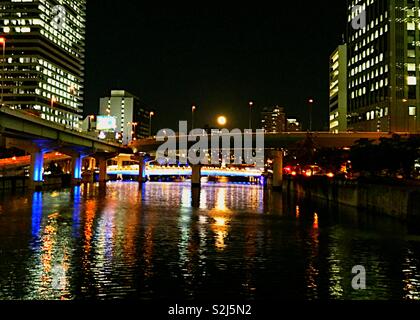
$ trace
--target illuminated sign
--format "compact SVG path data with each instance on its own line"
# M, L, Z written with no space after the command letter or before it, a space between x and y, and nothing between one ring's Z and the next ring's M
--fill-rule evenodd
M117 127L117 122L115 117L109 116L97 116L97 130L115 130Z

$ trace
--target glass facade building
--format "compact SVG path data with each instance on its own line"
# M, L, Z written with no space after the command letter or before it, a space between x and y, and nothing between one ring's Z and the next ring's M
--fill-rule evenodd
M419 0L354 0L348 2L348 30L347 34L348 56L348 105L347 116L348 130L355 131L404 132L418 132L420 128L418 113L420 96L420 5Z
M22 110L42 118L79 131L81 115L83 108L84 88L85 30L86 0L0 0L0 36L6 38L5 60L0 72L4 86L4 104L10 108Z

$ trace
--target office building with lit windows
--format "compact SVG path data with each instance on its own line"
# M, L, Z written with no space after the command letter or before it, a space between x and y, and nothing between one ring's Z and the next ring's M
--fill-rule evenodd
M347 35L348 55L348 129L354 131L407 132L418 132L420 128L419 117L418 118L420 95L420 26L419 22L420 14L420 0L354 0L348 2L348 31ZM367 22L363 25L354 22L360 14L365 14ZM356 11L354 6L359 6Z
M330 128L330 132L334 133L345 132L347 131L347 47L345 44L339 46L330 57L330 77L329 88Z
M83 107L83 99L85 44L85 28L86 0L20 0L0 1L0 37L5 38L5 58L4 71L1 67L0 74L4 83L4 100L3 104L13 109L23 110L47 120L78 130L80 126L80 120Z
M120 141L127 146L133 140L148 137L149 135L150 111L142 105L140 99L126 91L122 90L112 90L111 95L100 99L100 110L99 114L105 116L110 116L116 118L116 126L115 133L120 136Z
M261 114L261 118L262 126L265 132L272 133L278 133L287 131L287 118L285 113L284 108L277 106L273 108L264 108Z

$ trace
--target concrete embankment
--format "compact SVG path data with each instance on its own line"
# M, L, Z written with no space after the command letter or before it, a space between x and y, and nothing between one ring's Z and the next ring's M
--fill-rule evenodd
M414 185L390 184L391 185L344 180L333 180L322 177L313 177L308 179L302 178L285 178L284 183L283 190L296 193L307 198L320 199L329 202L365 209L370 211L387 215L403 220L420 219L420 186Z
M0 193L18 191L28 189L29 183L29 178L24 176L13 176L9 177L0 177ZM71 179L71 175L60 175L56 176L47 176L43 184L45 188L66 186L70 185Z

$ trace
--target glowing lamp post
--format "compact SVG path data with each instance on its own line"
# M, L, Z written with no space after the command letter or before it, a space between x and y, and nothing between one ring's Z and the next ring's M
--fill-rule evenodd
M196 109L197 109L196 106L192 106L192 130L194 130L194 125L195 127L194 122L194 117Z
M95 117L94 115L90 115L88 118L88 131L89 133L92 129L92 121L93 121Z
M3 106L4 98L4 87L5 69L6 62L5 59L5 54L6 38L2 37L0 37L0 43L2 46L2 60L3 70L1 86L1 106Z
M155 114L154 112L150 112L149 117L149 137L153 136L152 135L152 118Z
M249 103L249 129L252 129L252 109L254 105L254 103L255 102L251 101Z
M138 123L136 122L129 122L128 125L131 126L131 132L132 140L136 141L137 140L136 129L137 125L138 127Z
M313 99L309 99L308 101L309 109L309 131L312 132L312 114L314 101Z

